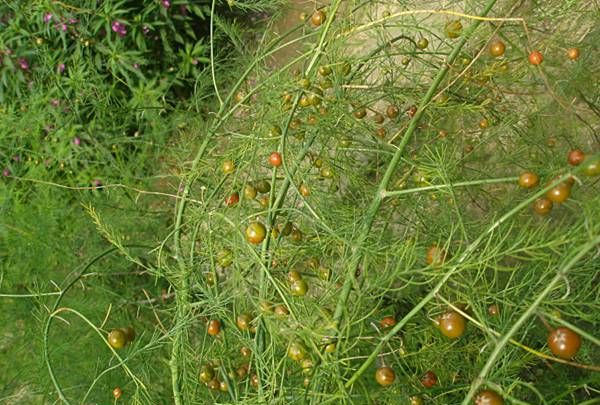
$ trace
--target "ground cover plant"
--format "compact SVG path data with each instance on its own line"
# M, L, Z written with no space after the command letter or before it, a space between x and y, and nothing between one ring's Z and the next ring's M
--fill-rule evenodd
M600 386L598 271L600 267L600 187L598 5L587 1L339 2L302 4L285 18L263 16L259 28L237 38L235 24L217 24L219 1L206 5L204 66L178 90L163 90L155 100L179 99L167 113L154 115L150 126L171 134L168 144L126 156L143 167L135 175L129 160L113 176L125 189L110 189L111 178L71 198L81 216L72 229L96 230L92 245L76 254L61 249L62 265L69 269L57 287L53 274L20 285L14 272L17 240L4 245L14 250L3 257L3 293L22 314L32 310L38 320L26 336L38 340L37 400L70 403L224 403L597 404ZM3 186L14 194L12 206L26 210L35 198L46 201L61 191L46 183L31 191L31 179L45 179L41 172L13 175L12 165ZM167 190L148 166L162 159L161 170L177 173ZM17 348L27 326L15 326L3 348ZM6 399L24 396L18 373L13 375ZM227 57L215 47L217 36L227 34ZM80 185L89 179L57 178L52 184ZM44 219L42 211L22 217L34 225ZM155 2L147 7L163 14L165 6ZM252 12L265 4L249 2L244 6ZM110 25L117 39L126 28Z

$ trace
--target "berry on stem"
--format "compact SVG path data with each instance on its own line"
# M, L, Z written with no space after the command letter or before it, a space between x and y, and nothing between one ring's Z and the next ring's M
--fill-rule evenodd
M537 50L535 50L530 53L528 57L529 63L536 66L541 64L543 61L543 56L541 52Z

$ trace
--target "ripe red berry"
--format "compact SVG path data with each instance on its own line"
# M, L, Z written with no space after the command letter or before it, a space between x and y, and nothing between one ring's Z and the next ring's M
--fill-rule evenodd
M282 162L282 158L280 153L278 152L272 152L269 157L269 162L272 166L277 167L281 166Z
M421 382L424 387L429 388L433 387L437 382L437 378L436 374L432 371L427 371L421 378Z
M577 333L566 327L559 327L551 332L548 337L548 345L553 354L561 358L569 359L575 356L581 347L581 338Z
M576 166L582 163L585 159L585 153L582 151L578 149L574 149L569 152L568 157L568 163L571 165Z
M238 192L235 192L225 198L225 204L229 207L236 205L239 201L239 196Z
M528 60L529 58L529 63L533 65L540 65L543 61L543 57L542 53L537 50L534 51L529 54Z

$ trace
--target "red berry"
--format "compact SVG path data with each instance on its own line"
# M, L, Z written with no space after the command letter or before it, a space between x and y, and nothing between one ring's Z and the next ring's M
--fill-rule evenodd
M528 60L529 58L529 63L533 65L540 65L543 61L543 55L538 51L536 50L532 52L529 55Z
M269 157L269 162L272 166L277 167L281 166L282 162L282 158L280 153L276 152L272 152Z

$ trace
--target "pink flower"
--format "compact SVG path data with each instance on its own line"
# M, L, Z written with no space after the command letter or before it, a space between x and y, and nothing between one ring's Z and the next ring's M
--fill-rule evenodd
M134 69L139 69L140 65L138 63L134 63L133 66Z
M126 26L122 23L118 21L114 21L111 26L112 30L120 36L123 37L127 34L127 31Z
M48 23L52 20L53 16L51 13L48 13L44 15L43 18L44 23Z
M170 8L171 5L170 0L162 0L161 2L162 6L166 9Z
M60 63L60 65L59 63L57 67L57 71L60 75L61 74L65 71L65 67L66 68L64 63Z
M74 18L71 18L67 21L69 21L69 24L76 24L80 21L79 20Z
M150 28L146 25L145 24L142 28L142 30L144 34L148 34L150 32Z
M68 28L67 24L63 23L59 23L61 24L56 24L55 27L58 31L66 32L68 29Z
M58 99L52 99L50 103L51 103L51 105L55 107L59 106L60 102Z
M29 66L30 68L28 61L24 58L19 58L18 61L19 66L22 70L26 71L29 70Z
M9 177L11 174L10 170L7 168L6 167L3 171L3 176L5 177Z
M21 159L19 155L15 155L12 157L13 161L18 162L21 160Z
M81 143L81 141L79 137L74 137L73 139L73 143L75 146L79 146Z

